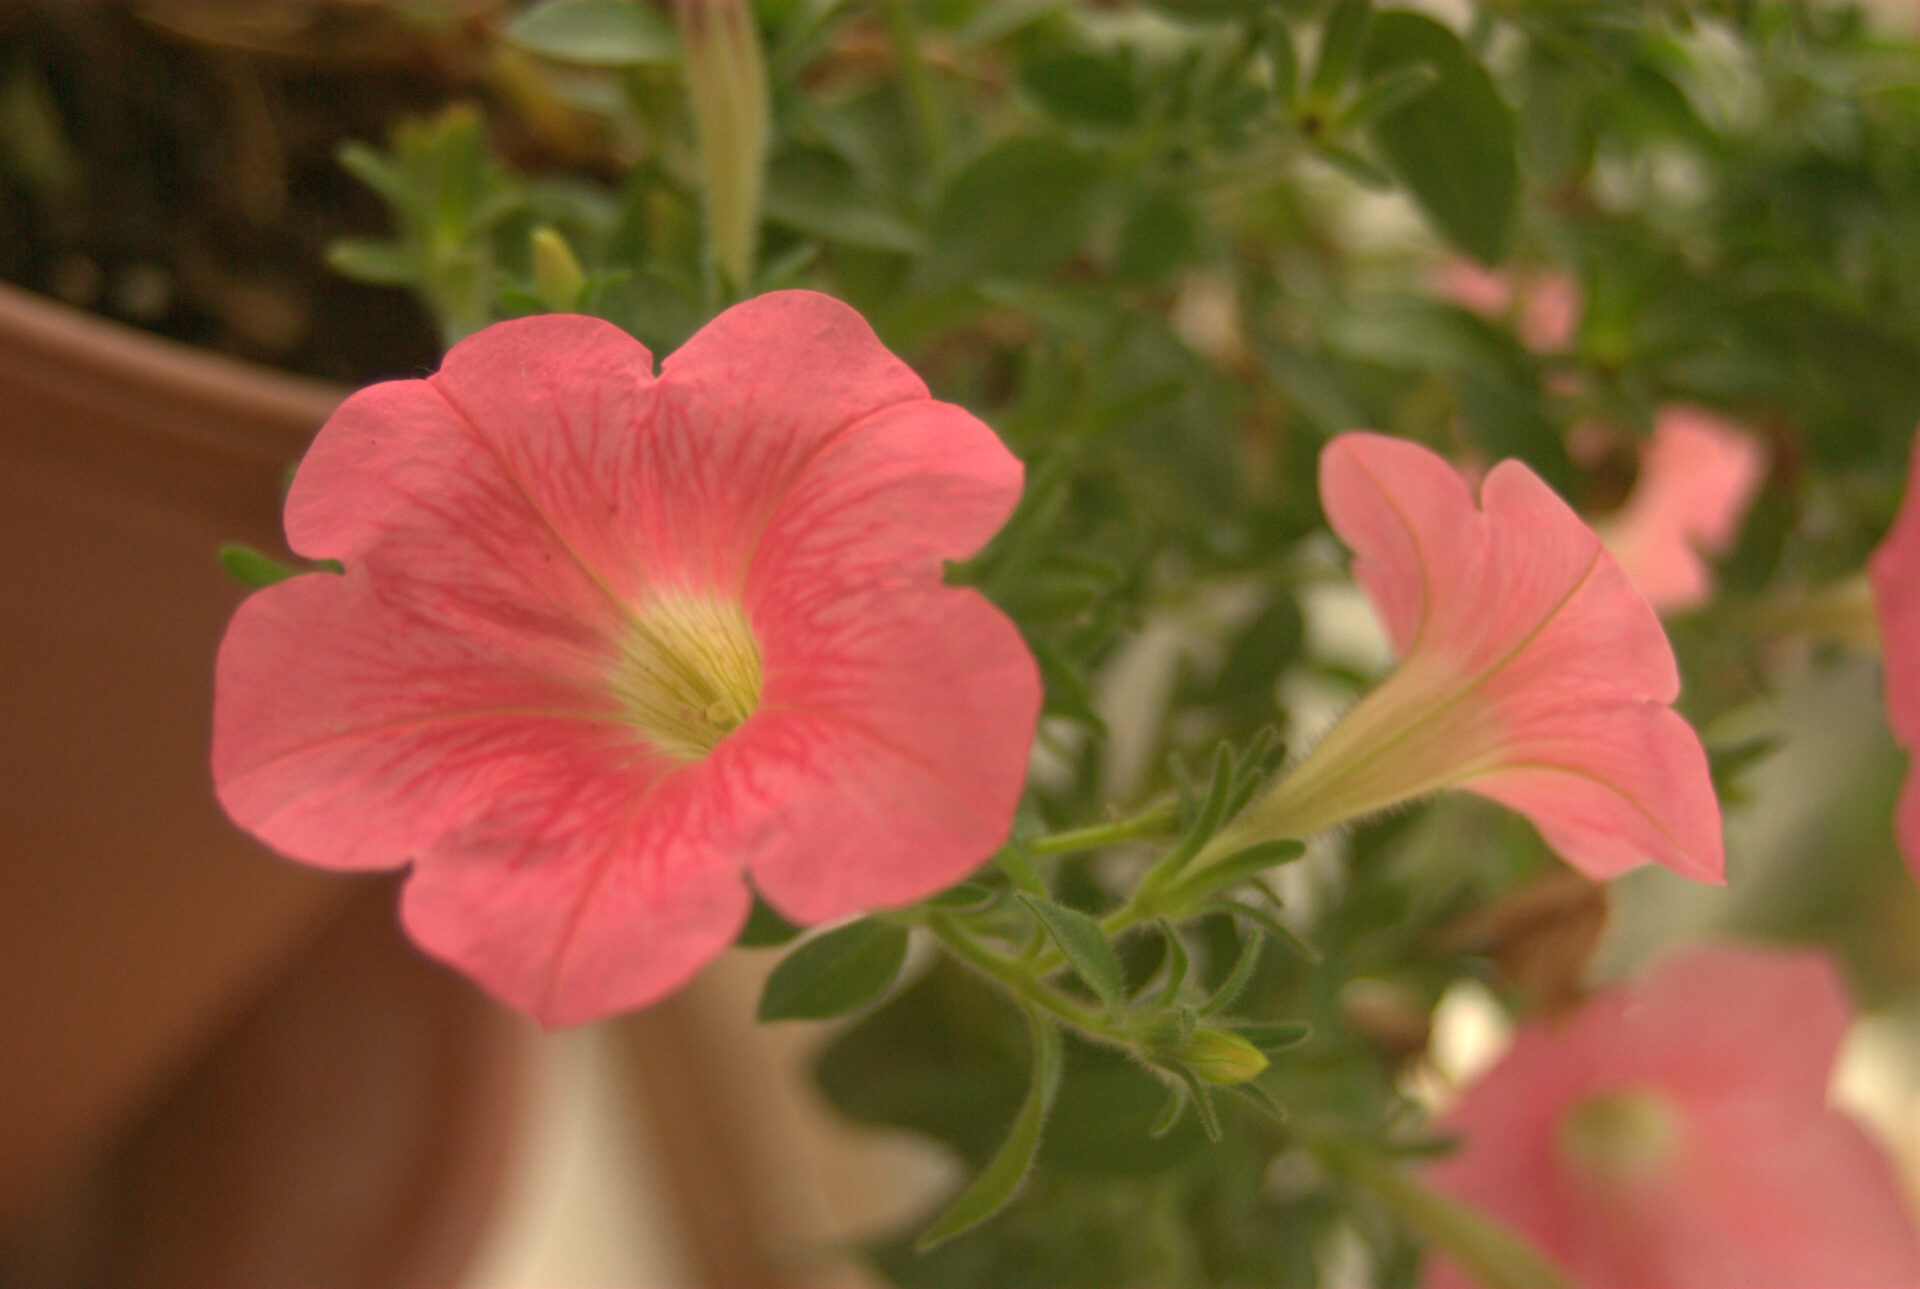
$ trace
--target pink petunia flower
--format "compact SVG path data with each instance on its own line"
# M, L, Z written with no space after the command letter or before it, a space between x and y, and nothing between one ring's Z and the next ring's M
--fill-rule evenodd
M1916 440L1906 492L1892 528L1870 558L1868 568L1881 644L1885 699L1891 728L1898 743L1910 753L1920 754L1920 442ZM1910 771L1896 813L1896 835L1910 867L1920 881L1920 771Z
M1920 1240L1888 1160L1852 1120L1827 1105L1829 1077L1851 1010L1829 960L1818 954L1718 947L1670 959L1642 984L1601 991L1559 1026L1523 1025L1506 1057L1467 1090L1439 1126L1462 1137L1461 1150L1431 1166L1425 1176L1435 1188L1504 1222L1560 1265L1577 1289L1903 1289L1920 1283ZM1429 1264L1426 1289L1459 1289L1472 1283L1442 1255Z
M1588 527L1524 464L1503 460L1485 478L1478 507L1461 476L1439 456L1419 445L1371 433L1348 433L1329 442L1320 459L1320 492L1330 525L1354 552L1353 573L1381 616L1401 662L1394 672L1341 719L1304 761L1242 815L1215 849L1265 836L1304 836L1444 788L1467 788L1527 814L1553 849L1591 877L1606 878L1652 858L1689 878L1720 882L1724 865L1720 818L1703 749L1692 729L1669 707L1680 687L1675 661L1660 623Z
M1584 305L1579 285L1569 274L1555 270L1541 270L1522 275L1486 268L1467 259L1455 258L1440 264L1433 276L1434 287L1446 298L1489 321L1498 321L1511 315L1516 334L1527 349L1544 354L1564 350L1573 338Z
M754 887L789 917L808 924L923 897L963 877L1005 838L1022 785L1039 703L1037 669L1013 625L975 591L942 585L942 563L977 551L1016 505L1023 471L987 427L958 407L936 401L847 306L813 293L784 291L727 310L654 371L651 354L609 323L549 315L495 325L452 348L437 376L377 385L348 399L320 432L291 487L285 521L294 550L344 562L345 574L301 576L258 592L238 610L219 652L213 746L217 795L237 823L285 854L332 869L411 867L401 914L416 942L551 1026L648 1004L676 988L736 936Z
M1687 609L1705 602L1712 594L1712 574L1703 557L1725 553L1765 472L1765 452L1757 440L1741 428L1704 410L1682 404L1662 408L1656 417L1653 437L1643 452L1639 481L1627 502L1600 530L1603 540L1633 584L1656 610Z

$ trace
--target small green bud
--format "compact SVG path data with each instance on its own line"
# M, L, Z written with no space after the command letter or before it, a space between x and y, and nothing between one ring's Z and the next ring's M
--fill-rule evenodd
M1243 1083L1256 1077L1268 1067L1268 1058L1247 1040L1230 1032L1209 1029L1197 1032L1173 1055L1197 1077L1205 1082L1221 1085Z
M558 231L548 226L539 226L530 235L533 266L534 292L547 307L558 312L570 312L577 309L586 283L585 275L570 245Z

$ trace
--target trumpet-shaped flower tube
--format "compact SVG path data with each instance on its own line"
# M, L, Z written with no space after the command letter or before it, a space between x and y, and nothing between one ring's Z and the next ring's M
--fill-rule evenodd
M1720 947L1669 960L1642 984L1601 991L1561 1025L1523 1025L1505 1058L1469 1087L1438 1126L1461 1137L1462 1149L1426 1170L1433 1187L1504 1222L1554 1260L1578 1289L1895 1289L1920 1283L1920 1240L1887 1158L1853 1121L1827 1105L1828 1078L1851 1013L1836 972L1822 955ZM1462 1289L1471 1283L1443 1256L1430 1265L1426 1289Z
M1910 753L1920 753L1920 441L1916 441L1906 493L1892 528L1870 558L1868 569L1881 643L1885 699L1891 728L1897 741ZM1920 880L1920 771L1910 771L1897 808L1895 833L1911 869Z
M611 324L554 315L498 324L453 347L436 376L373 386L343 403L303 460L286 503L288 540L299 553L342 561L345 574L301 576L257 592L236 613L218 655L213 751L217 795L236 822L288 856L335 869L411 866L402 916L416 942L550 1025L568 1024L647 1003L673 990L732 940L750 908L746 877L787 916L808 924L920 898L958 880L1004 840L1021 790L1039 702L1037 669L1012 624L975 592L942 584L942 563L977 551L1016 504L1022 469L984 424L929 394L850 309L821 295L786 291L730 308L655 370L650 353Z
M1525 465L1505 460L1486 475L1479 507L1456 470L1425 447L1376 434L1350 433L1332 440L1320 458L1320 491L1330 525L1354 552L1353 572L1380 615L1402 661L1391 675L1340 720L1302 763L1250 807L1216 842L1215 851L1265 837L1306 835L1440 789L1465 787L1527 814L1553 849L1591 877L1604 878L1651 859L1696 880L1724 880L1720 817L1700 739L1670 706L1680 686L1675 661L1659 622L1588 527Z
M1656 610L1687 609L1703 603L1712 595L1713 576L1703 557L1725 552L1763 476L1765 459L1761 445L1751 434L1708 412L1682 404L1662 408L1655 421L1654 434L1643 455L1639 480L1627 503L1602 529L1603 540L1632 583Z

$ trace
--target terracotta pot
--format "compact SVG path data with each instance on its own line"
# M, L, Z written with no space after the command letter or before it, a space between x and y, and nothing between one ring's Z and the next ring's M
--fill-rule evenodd
M494 1073L446 1074L466 1061L502 1068L516 1060L501 1034L521 1031L462 984L421 985L435 969L399 944L387 887L309 871L271 856L228 824L212 798L207 761L212 659L223 626L242 593L214 562L218 544L235 538L277 551L283 474L344 391L187 349L0 287L0 581L7 598L0 638L0 847L0 1233L30 1231L109 1158L128 1176L169 1177L168 1151L199 1160L183 1177L219 1174L207 1151L277 1141L271 1106L311 1113L299 1052L326 1048L312 1017L332 1017L343 1040L396 1061L383 1075L397 1085L442 1079L441 1091L413 1108L438 1123L449 1107L487 1104L494 1122L474 1129L495 1145L454 1148L455 1129L414 1128L422 1148L444 1163L498 1157L505 1117ZM408 1235L389 1231L378 1258L335 1284L395 1284ZM419 1239L431 1224L421 1161L378 1160L377 1153L336 1165L408 1169ZM238 1200L272 1163L228 1167L226 1197ZM257 1263L238 1281L197 1273L170 1283L280 1283ZM472 1229L479 1207L471 1185L447 1202ZM190 1220L203 1233L219 1198L203 1185ZM333 1195L335 1240L358 1231ZM129 1159L132 1141L175 1142ZM341 919L356 895L378 905ZM178 1177L160 1187L185 1202Z

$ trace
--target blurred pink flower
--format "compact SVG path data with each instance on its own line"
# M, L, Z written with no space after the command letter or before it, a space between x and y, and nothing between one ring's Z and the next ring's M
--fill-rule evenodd
M1438 1126L1462 1137L1462 1149L1426 1170L1433 1187L1504 1222L1560 1265L1577 1289L1909 1289L1920 1282L1920 1239L1888 1160L1853 1121L1826 1104L1830 1070L1852 1014L1829 960L1818 954L1718 947L1670 959L1642 984L1600 991L1559 1026L1523 1025L1506 1057L1467 1090ZM1472 1283L1442 1254L1430 1262L1425 1289L1459 1289Z
M1330 525L1354 552L1353 573L1375 606L1402 661L1392 674L1339 721L1306 759L1246 812L1223 837L1303 836L1443 788L1465 787L1525 813L1559 854L1591 877L1606 878L1652 858L1689 878L1724 880L1720 816L1700 741L1669 705L1680 687L1675 661L1659 622L1585 524L1530 469L1504 460L1485 476L1479 508L1458 472L1425 447L1374 433L1348 433L1331 441L1320 458L1320 492Z
M1670 405L1657 413L1653 437L1643 450L1639 480L1625 505L1599 528L1604 542L1632 583L1656 610L1686 609L1704 603L1712 594L1712 573L1703 557L1726 551L1765 473L1765 452L1756 438L1731 422L1692 406Z
M212 765L220 800L238 823L283 853L328 868L411 867L401 914L415 941L551 1026L647 1004L676 988L733 940L750 906L744 875L784 914L807 924L923 897L965 876L1005 838L1021 789L1039 702L1037 671L1014 626L974 591L942 585L942 563L979 549L1016 505L1022 468L980 421L929 394L847 306L813 293L784 291L728 309L655 371L650 353L612 325L576 315L497 324L452 348L435 377L375 385L343 403L306 454L286 503L289 542L304 555L343 560L345 574L298 576L253 595L234 616L218 658Z
M1892 528L1870 558L1868 568L1881 642L1884 691L1891 729L1900 745L1911 754L1920 753L1920 442L1915 443L1905 496ZM1910 867L1920 881L1920 769L1910 772L1896 812L1896 835Z
M1445 298L1492 322L1512 316L1515 330L1523 346L1539 354L1564 351L1574 334L1583 306L1580 288L1572 276L1557 270L1540 270L1523 274L1487 268L1465 259L1455 258L1442 263L1434 273L1435 286Z

